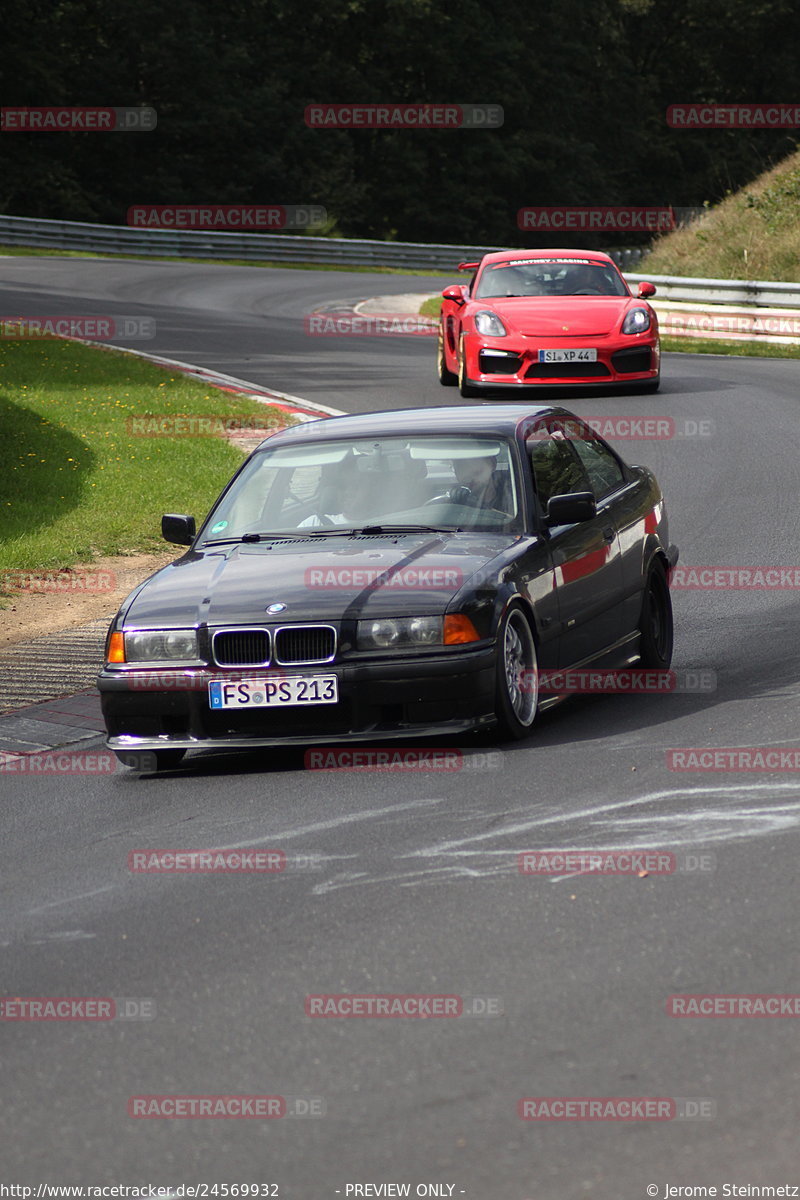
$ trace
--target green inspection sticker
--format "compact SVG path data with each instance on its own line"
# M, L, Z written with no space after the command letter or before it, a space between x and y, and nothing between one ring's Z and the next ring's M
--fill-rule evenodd
M227 527L228 523L227 521L220 521L212 527L211 532L219 532L223 530Z

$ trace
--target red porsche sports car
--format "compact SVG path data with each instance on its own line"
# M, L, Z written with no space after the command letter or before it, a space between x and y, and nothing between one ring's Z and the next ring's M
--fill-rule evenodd
M451 285L444 290L438 338L438 376L443 385L458 385L464 397L514 388L542 385L596 385L655 392L660 382L660 351L657 314L646 299L657 291L652 283L642 282L635 297L613 260L605 253L581 250L525 250L489 253L478 263L461 263L459 269L475 271L469 285Z

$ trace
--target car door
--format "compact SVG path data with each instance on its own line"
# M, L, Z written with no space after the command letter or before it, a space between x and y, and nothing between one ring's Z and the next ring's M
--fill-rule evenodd
M559 667L573 666L591 658L616 642L622 635L623 572L619 540L610 505L601 501L596 515L588 520L569 525L550 527L547 535L554 569L560 628ZM549 418L546 426L539 425L527 441L537 498L543 516L551 496L580 492L594 492L588 473L572 444L567 425Z
M619 540L622 562L624 595L622 602L622 635L631 633L638 629L641 612L644 579L642 573L643 545L647 524L647 485L640 475L626 466L607 443L582 422L566 424L567 434L587 474L597 502L598 510L603 509L613 519Z

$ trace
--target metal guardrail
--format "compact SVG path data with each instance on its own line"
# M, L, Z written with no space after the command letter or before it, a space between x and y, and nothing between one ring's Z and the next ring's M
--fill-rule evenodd
M256 262L317 263L321 265L381 266L412 270L453 270L459 261L477 258L499 247L461 246L303 236L299 235L186 230L162 230L0 215L0 245L75 250L107 254L210 259L234 259ZM660 299L715 304L753 305L767 307L800 307L800 283L784 282L705 279L629 274L646 252L640 248L608 251L632 284L648 279L657 285Z
M0 244L91 251L109 254L159 256L280 262L304 262L328 265L357 265L450 270L464 259L478 258L497 247L456 246L317 237L300 235L187 230L162 230L16 217L0 215Z
M87 251L108 254L181 257L254 261L318 263L324 265L378 266L414 269L454 270L460 261L478 258L499 248L483 246L456 246L357 239L344 239L284 234L248 233L213 231L151 229L0 215L0 245ZM625 268L635 265L643 253L639 248L611 252L619 265Z
M709 304L739 305L788 308L800 307L800 282L729 280L631 274L626 271L626 278L630 284L648 280L658 287L658 299Z

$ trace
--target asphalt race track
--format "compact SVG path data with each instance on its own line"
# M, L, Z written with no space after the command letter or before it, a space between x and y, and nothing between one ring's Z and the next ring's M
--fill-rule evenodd
M5 1177L20 1182L277 1183L288 1200L321 1200L362 1184L439 1184L439 1195L488 1200L640 1200L651 1184L797 1184L797 1031L791 1019L676 1019L665 1012L671 993L800 993L795 925L800 829L797 776L789 772L683 772L667 769L665 751L674 747L800 746L798 599L793 589L676 590L676 670L715 672L715 690L667 695L576 698L545 715L528 742L501 747L485 736L451 742L465 754L461 770L418 773L310 772L298 751L205 756L166 776L24 777L2 779L2 993L7 996L107 996L154 1000L155 1020L1 1023ZM462 402L435 381L433 338L308 337L301 318L314 307L386 293L439 290L446 278L54 258L7 258L0 265L0 311L8 315L100 314L154 316L157 336L132 347L205 366L348 411ZM790 361L668 355L658 395L564 399L580 415L674 418L676 437L617 443L627 458L657 470L684 566L789 566L800 562L796 464L800 458L798 363ZM277 1094L325 1101L325 1116L274 1120L134 1120L126 1114L130 1095ZM492 999L501 1014L450 1019L318 1019L304 1015L308 993L436 993ZM531 848L675 850L693 869L662 876L520 875L516 855ZM660 1121L522 1121L516 1103L527 1097L652 1097L707 1100L710 1116ZM277 847L301 865L280 874L131 874L126 861L132 849Z

